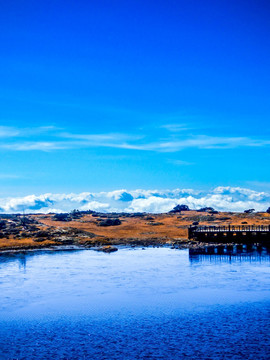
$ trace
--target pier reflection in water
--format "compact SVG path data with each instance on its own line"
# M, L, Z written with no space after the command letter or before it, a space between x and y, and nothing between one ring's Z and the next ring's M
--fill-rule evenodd
M200 248L194 249L189 249L189 259L191 263L206 262L239 262L237 261L244 262L244 261L251 262L270 262L270 248L261 246L244 244L245 245L220 245L216 246L212 245Z
M14 266L18 266L18 268L19 272L23 270L25 272L27 268L27 263L33 259L39 256L50 255L51 258L56 257L60 254L63 253L74 253L79 252L84 250L74 249L70 249L66 248L68 249L62 249L56 250L58 249L36 250L31 251L27 250L17 251L11 252L13 251L0 253L0 268L6 263L13 263Z

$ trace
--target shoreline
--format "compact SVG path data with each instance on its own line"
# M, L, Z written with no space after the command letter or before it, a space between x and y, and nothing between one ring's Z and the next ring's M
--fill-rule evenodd
M30 253L48 251L48 252L67 251L76 251L91 250L101 252L109 253L117 251L123 249L143 249L145 250L149 248L169 248L173 250L201 250L205 249L209 247L215 248L216 247L222 247L245 246L248 244L242 243L197 243L193 242L192 244L185 244L177 243L179 244L165 243L153 243L145 245L145 244L121 243L112 245L100 246L94 246L72 245L48 245L40 247L18 247L4 248L0 249L0 255L18 254L23 253ZM270 247L261 246L264 248L268 248Z
M35 251L47 249L55 251L63 249L95 249L100 251L104 250L110 252L119 247L170 247L178 249L199 249L207 246L232 245L240 243L236 242L223 243L188 239L188 229L190 225L210 226L247 225L270 225L270 213L236 213L188 210L175 213L153 214L142 213L130 214L122 214L84 213L76 212L60 215L53 214L21 215L0 215L0 253L14 252Z

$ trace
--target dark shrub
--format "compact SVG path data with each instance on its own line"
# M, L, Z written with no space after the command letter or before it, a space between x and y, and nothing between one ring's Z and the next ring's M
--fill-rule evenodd
M200 208L200 209L196 211L201 212L210 212L215 211L214 208L210 207L202 207L204 208Z
M178 213L182 211L188 211L190 210L188 206L183 204L182 205L178 205L173 208L174 209L169 212L171 213Z
M244 213L249 214L253 213L255 210L256 209L248 209L244 211Z
M58 213L60 214L55 214L52 219L54 221L70 221L71 219L70 215L67 213Z
M21 237L27 238L25 237L29 236L29 234L25 232L23 232L21 233Z
M12 235L16 235L20 233L20 230L18 229L11 229L7 232Z
M74 209L70 214L70 216L74 219L80 219L82 216L81 212L78 210Z
M98 225L101 226L113 226L120 225L121 223L120 219L116 218L118 219L108 219L101 221L100 221Z
M0 220L0 229L2 229L6 228L6 222L4 220Z
M142 213L139 212L135 213L129 214L129 217L136 217L143 218L145 214L146 213Z
M38 231L35 235L35 237L40 238L48 238L50 237L50 233L46 231L42 230Z

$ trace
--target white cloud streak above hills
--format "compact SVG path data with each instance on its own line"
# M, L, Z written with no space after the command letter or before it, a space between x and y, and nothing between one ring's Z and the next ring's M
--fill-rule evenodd
M131 191L123 190L119 190L107 192L92 193L88 192L77 194L55 194L31 195L23 197L9 198L4 198L0 199L0 213L20 213L24 211L28 213L68 212L74 209L85 210L92 210L102 212L141 212L160 213L170 211L176 204L186 204L192 209L198 209L202 207L213 207L217 210L222 211L242 211L246 209L253 208L257 211L265 211L270 205L270 193L264 192L259 192L245 188L235 187L224 187L220 186L210 191L198 191L190 189L161 190L142 190L140 189Z

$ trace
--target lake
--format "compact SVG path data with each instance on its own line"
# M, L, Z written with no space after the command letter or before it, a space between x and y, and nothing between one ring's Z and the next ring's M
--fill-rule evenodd
M91 250L65 251L41 251L0 255L0 359L185 359L270 359L270 266L270 256L267 250L238 253L234 255L194 255L187 250L164 248L121 248L118 252L107 254Z

